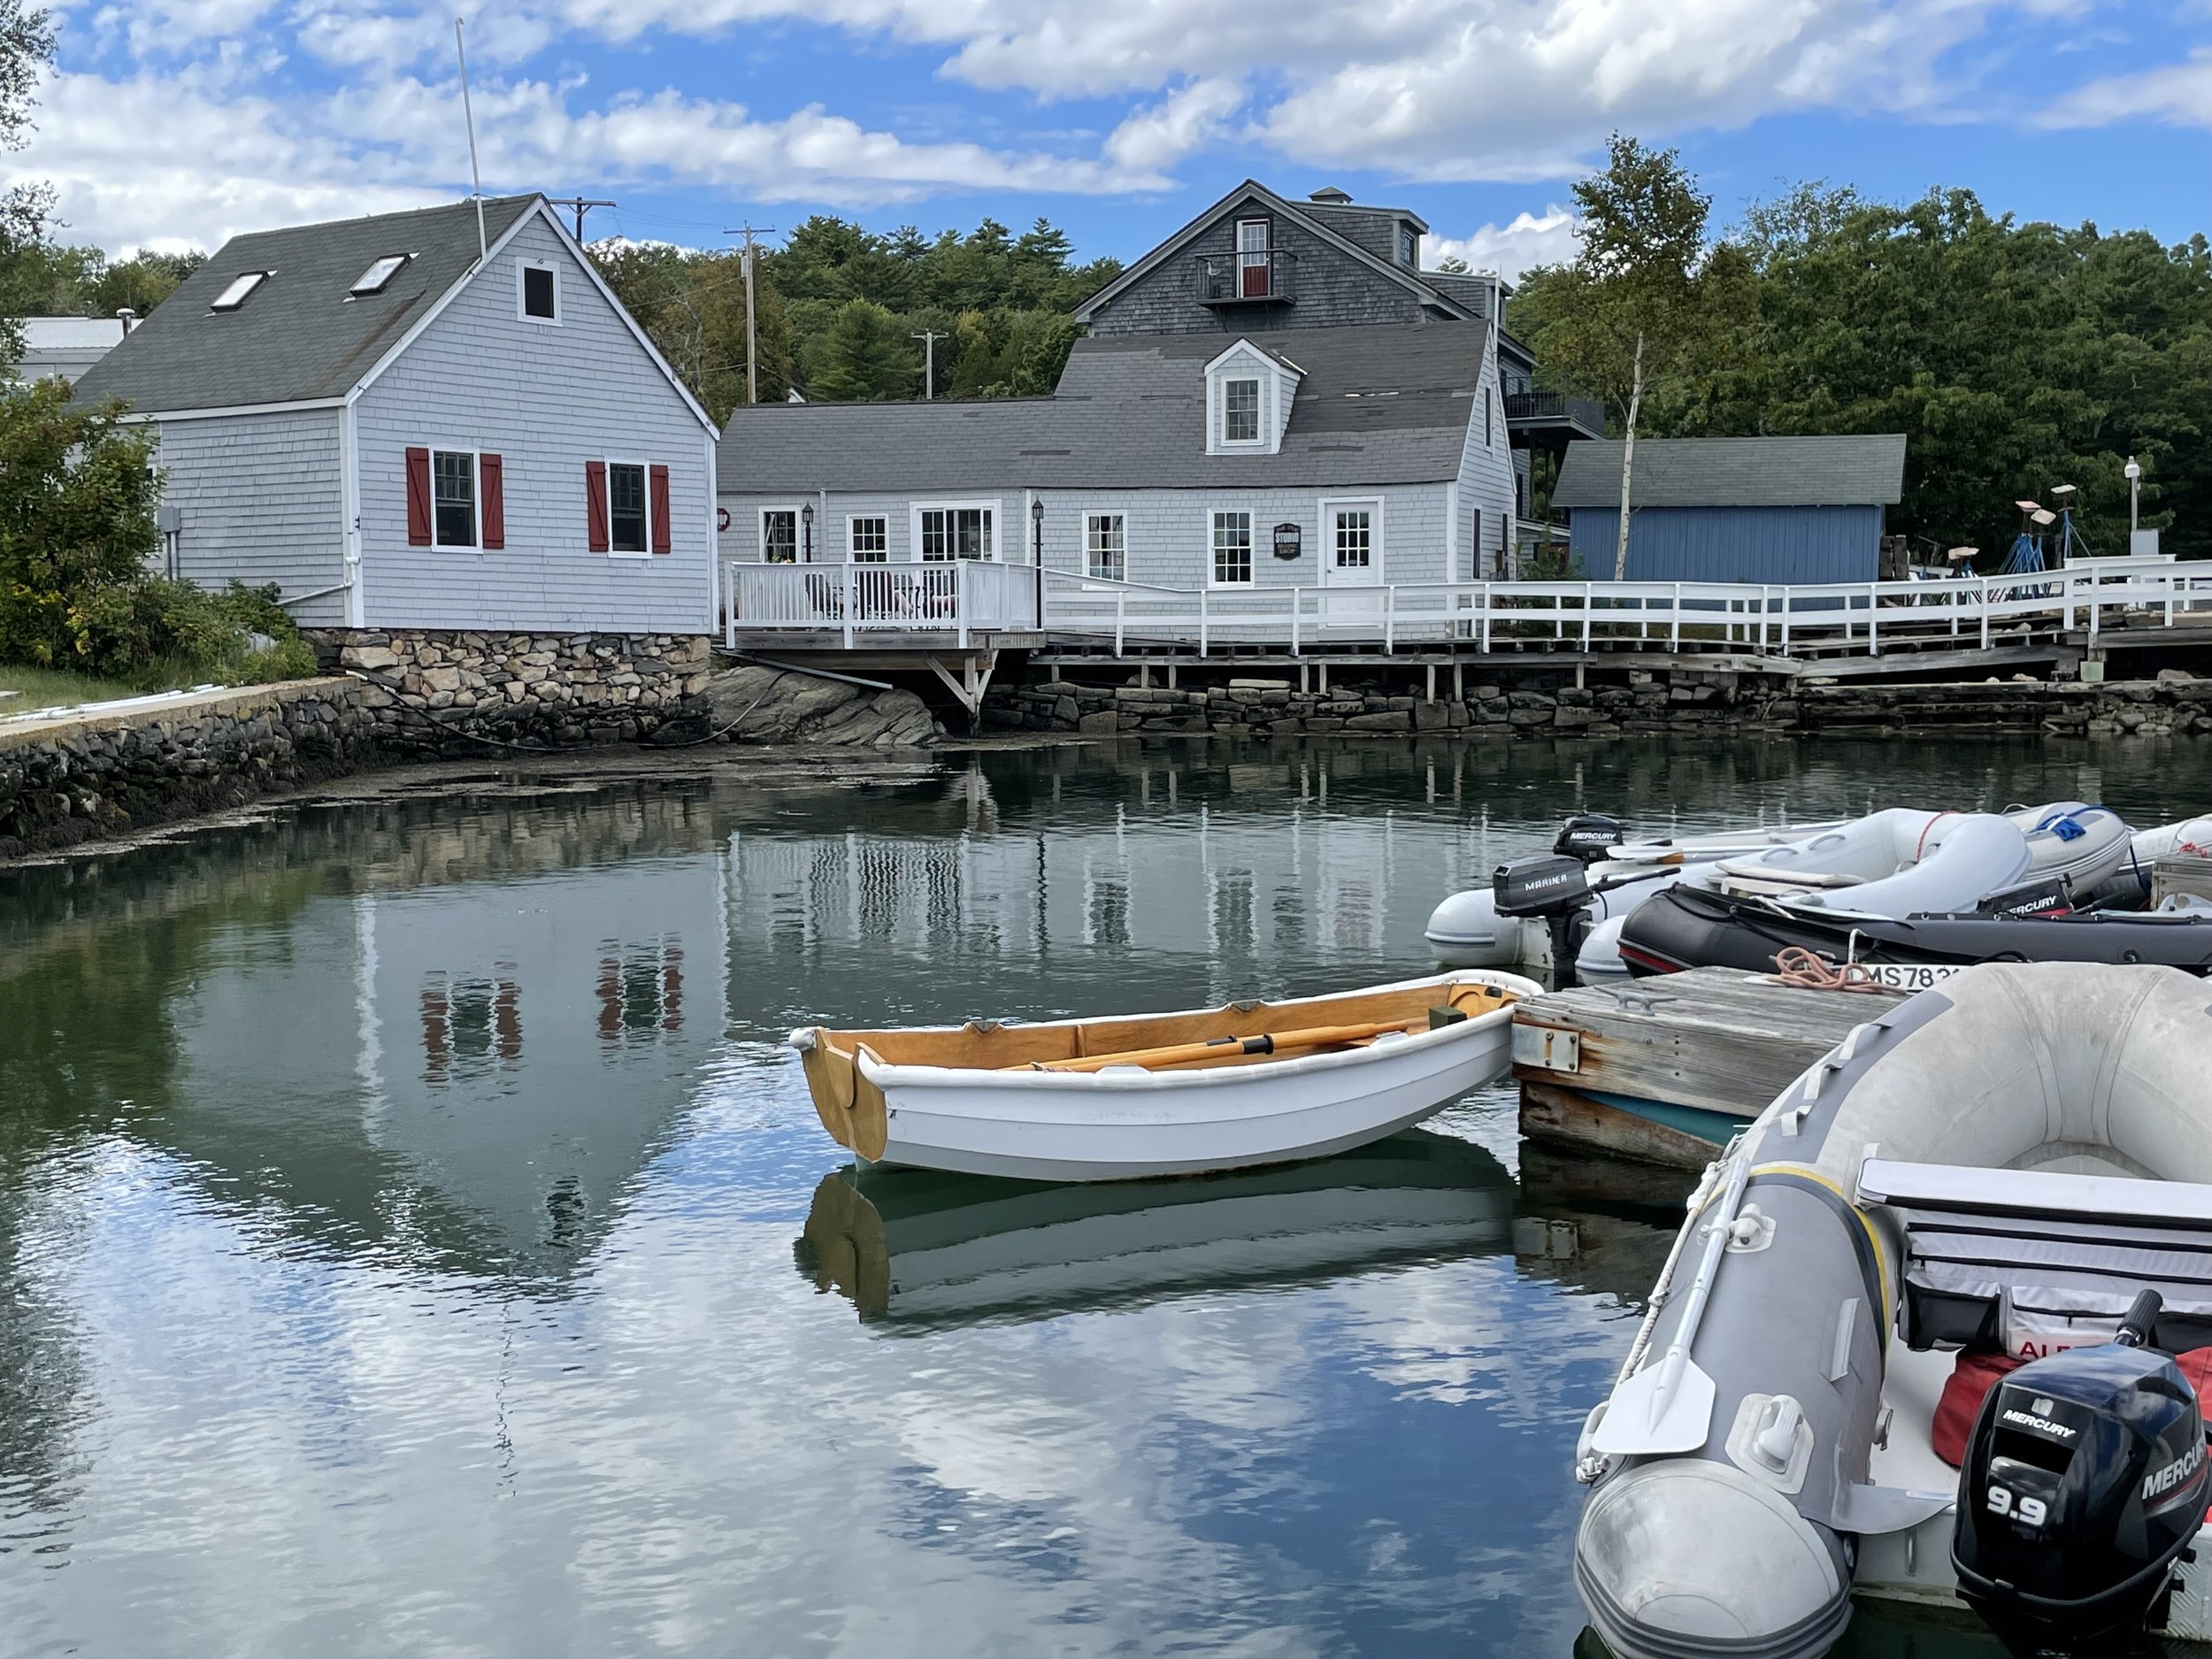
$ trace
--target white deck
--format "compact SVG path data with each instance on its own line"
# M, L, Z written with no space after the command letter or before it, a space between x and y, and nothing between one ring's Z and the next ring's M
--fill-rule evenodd
M728 564L726 630L836 630L850 646L876 630L935 631L966 642L978 631L1036 628L1112 645L1118 656L1131 644L1195 648L1275 647L1297 654L1355 644L1472 649L1638 646L1678 651L1686 644L1722 644L1785 655L1813 649L1873 656L1905 648L1989 648L2027 634L2098 633L2122 612L2152 613L2163 618L2212 618L2212 572L2164 557L2084 560L2034 575L1793 586L1692 582L1532 581L1386 582L1355 587L1284 585L1176 588L1095 577L979 559L941 563Z

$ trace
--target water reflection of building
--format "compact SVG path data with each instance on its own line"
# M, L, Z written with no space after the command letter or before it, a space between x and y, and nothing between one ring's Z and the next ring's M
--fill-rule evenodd
M955 941L971 953L1033 957L1056 946L1183 953L1230 960L1317 953L1368 960L1384 955L1394 919L1418 933L1458 833L1436 822L1402 825L1393 816L1268 818L1207 807L1173 818L1145 818L1122 807L1102 821L932 838L856 829L837 837L795 839L748 830L732 835L728 856L732 926L747 938L804 945L871 942L919 950ZM1396 881L1401 856L1415 858L1419 879Z
M722 1032L724 926L718 860L656 857L502 881L404 887L311 898L281 928L218 939L189 987L170 1008L179 1044L176 1097L188 1103L163 1125L163 1136L197 1157L280 1171L290 1196L322 1216L347 1216L382 1234L398 1225L494 1270L557 1271L605 1227L620 1194L680 1109Z

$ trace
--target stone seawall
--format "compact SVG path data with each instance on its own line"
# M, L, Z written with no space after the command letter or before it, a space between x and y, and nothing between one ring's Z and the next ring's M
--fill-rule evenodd
M993 690L982 714L988 729L1145 736L1205 733L1243 738L1427 734L1497 740L1569 736L1591 739L1728 732L1924 733L1946 731L2101 735L2212 731L2212 682L2169 671L2154 680L2100 684L2016 680L1902 685L1701 670L1611 670L1578 686L1572 670L1501 664L1486 680L1466 674L1463 697L1421 698L1371 683L1301 691L1294 679L1254 675L1203 687L1102 686L1048 678Z
M324 667L362 673L418 714L392 721L388 742L402 753L447 753L457 741L486 739L534 747L601 745L649 739L666 725L703 716L711 643L705 635L352 630L304 631Z
M351 679L322 679L191 696L128 712L0 726L0 859L151 828L196 815L234 808L270 791L337 776L377 760L383 724L395 717L390 697Z

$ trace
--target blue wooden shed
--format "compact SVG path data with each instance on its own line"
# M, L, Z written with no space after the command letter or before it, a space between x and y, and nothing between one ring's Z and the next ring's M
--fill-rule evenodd
M1627 580L1820 584L1877 580L1886 507L1901 499L1906 440L1903 434L1639 440L1632 460ZM1622 443L1593 440L1569 445L1552 497L1553 505L1569 511L1571 552L1584 576L1594 580L1612 578L1617 541Z

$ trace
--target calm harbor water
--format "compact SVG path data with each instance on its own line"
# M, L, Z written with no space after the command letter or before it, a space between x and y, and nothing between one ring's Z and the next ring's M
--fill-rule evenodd
M1570 1655L1583 1624L1569 1573L1575 1428L1609 1385L1679 1207L1671 1179L1522 1156L1507 1088L1469 1096L1423 1130L1331 1164L1217 1179L1079 1191L850 1168L817 1125L782 1036L788 1027L1173 1007L1423 972L1428 909L1578 809L1618 811L1642 831L1926 805L2099 799L2142 823L2202 810L2187 740L2104 747L1959 744L1071 749L949 757L932 773L886 782L764 784L746 771L546 791L497 779L299 814L100 862L0 873L0 1655ZM1985 1644L1863 1619L1855 1652L1964 1655Z

